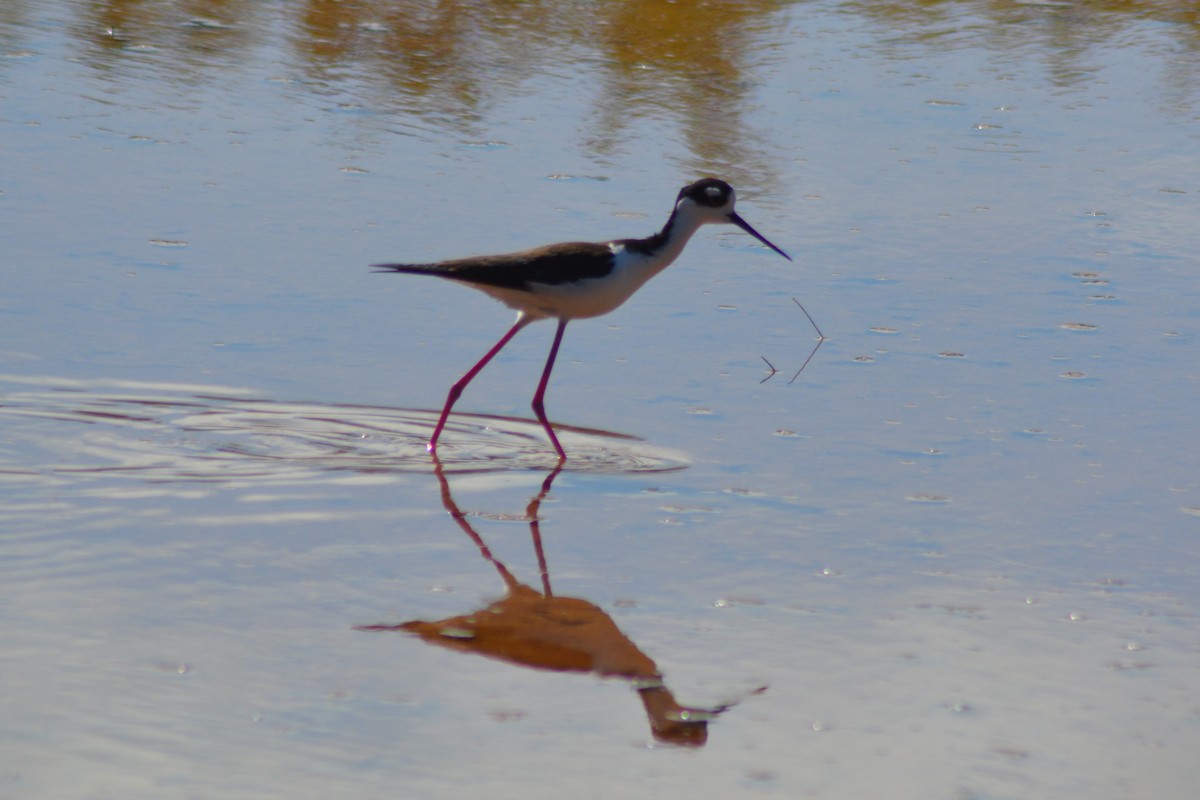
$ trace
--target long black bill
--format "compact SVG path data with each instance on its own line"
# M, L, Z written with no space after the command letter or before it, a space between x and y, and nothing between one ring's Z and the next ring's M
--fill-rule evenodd
M790 256L772 243L759 233L734 211L729 214L729 221L753 236L772 250L790 261L792 260Z

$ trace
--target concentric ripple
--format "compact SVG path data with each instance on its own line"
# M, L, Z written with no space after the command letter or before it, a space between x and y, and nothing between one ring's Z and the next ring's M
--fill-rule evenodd
M341 404L297 403L267 400L240 389L111 381L95 382L0 376L0 416L9 443L0 448L0 472L7 480L126 475L153 482L263 481L295 480L300 472L354 471L362 473L429 472L433 466L425 445L439 414L433 411ZM537 421L509 417L455 414L445 430L439 454L444 469L453 473L551 469L558 462ZM565 469L576 472L623 473L671 471L686 468L690 463L680 454L649 446L634 437L605 431L556 425L556 430L569 456Z

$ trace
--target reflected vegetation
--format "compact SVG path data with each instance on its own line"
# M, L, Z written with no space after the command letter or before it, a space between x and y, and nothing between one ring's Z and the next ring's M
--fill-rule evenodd
M999 68L1014 59L1044 61L1049 81L1068 87L1093 75L1093 50L1121 46L1133 21L1167 23L1180 43L1163 70L1181 105L1193 100L1200 71L1200 8L1193 3L1044 0L807 3L802 0L751 0L683 3L655 0L489 3L416 0L311 0L294 3L244 3L225 0L98 0L73 7L70 27L86 61L108 76L135 69L168 84L213 80L222 70L260 58L262 49L280 49L266 60L283 63L283 79L303 82L309 91L337 97L339 106L385 115L386 125L412 132L454 133L470 137L487 135L489 110L534 91L530 82L550 79L575 83L586 109L538 109L539 119L572 114L581 148L602 161L620 152L634 120L667 120L683 132L692 163L685 166L751 185L770 179L764 144L747 118L755 107L756 79L784 83L791 91L808 92L807 76L770 73L769 66L782 56L783 38L819 34L804 27L805 6L834 9L883 28L875 38L898 61L950 48L977 48L992 53ZM0 35L10 51L23 48L22 29L30 23L30 6L16 1L0 8ZM800 24L784 28L781 12L789 9Z
M708 709L681 706L667 687L655 663L621 632L609 614L585 599L554 595L542 543L539 510L562 466L551 470L525 510L540 577L540 590L518 580L502 562L498 561L452 496L451 485L439 461L434 465L445 509L498 573L506 586L506 596L470 613L435 621L414 620L394 625L357 625L360 631L396 631L414 634L426 642L460 652L473 653L520 666L547 671L593 673L599 676L626 680L635 688L645 709L653 736L660 741L689 746L703 746L707 740L707 723L733 704Z
M230 64L250 62L262 48L282 47L297 71L284 77L303 81L311 91L339 97L339 106L386 114L405 131L448 130L471 137L484 135L483 120L491 108L526 94L532 78L579 82L591 111L576 127L586 149L601 158L621 148L625 127L644 117L670 119L685 131L697 164L737 180L753 155L743 117L747 109L748 73L768 48L772 14L787 4L778 0L714 1L680 4L655 0L612 2L530 0L518 3L435 2L427 0L311 0L302 3L252 4L207 0L109 0L86 4L77 14L72 30L90 63L105 71L122 68L119 56L129 53L131 68L140 68L147 59L164 58L160 79L191 84Z
M1108 60L1102 51L1127 45L1132 25L1139 22L1166 23L1181 47L1180 53L1163 53L1172 59L1163 76L1168 85L1194 98L1200 67L1200 5L1162 0L973 0L926 0L922 2L877 2L854 0L841 4L843 8L874 22L882 29L875 32L880 46L895 60L925 57L942 50L981 48L992 54L991 63L999 69L1015 61L1030 61L1044 65L1046 81L1063 88L1088 83Z

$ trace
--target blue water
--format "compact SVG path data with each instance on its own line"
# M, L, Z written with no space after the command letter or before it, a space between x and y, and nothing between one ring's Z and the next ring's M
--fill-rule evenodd
M1195 785L1200 489L1197 438L1197 26L1172 4L996 3L600 3L487 6L410 3L77 5L9 3L0 19L0 615L0 797L315 797L611 796L1176 797ZM538 510L553 592L595 603L658 668L682 705L730 703L698 750L658 742L628 682L528 669L355 627L466 615L505 593L501 577L450 515L422 443L451 383L511 325L511 312L463 286L370 272L368 264L500 252L556 241L648 235L662 225L679 186L707 173L735 184L742 216L797 260L789 265L737 230L704 229L676 264L611 316L570 325L546 402L571 458ZM528 408L553 330L536 324L523 332L465 393L444 444L451 493L492 554L526 585L541 586L526 510L555 460ZM829 339L792 384L816 337L797 300Z

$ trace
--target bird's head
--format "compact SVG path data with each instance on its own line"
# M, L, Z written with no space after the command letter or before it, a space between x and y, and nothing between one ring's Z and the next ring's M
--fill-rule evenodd
M760 234L735 212L736 195L734 189L727 182L714 178L705 178L685 186L679 193L676 204L676 213L691 218L698 224L733 224L753 236L769 248L790 261L791 257Z

